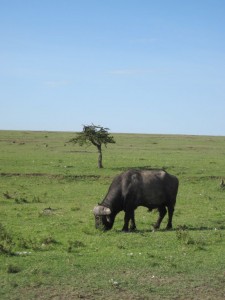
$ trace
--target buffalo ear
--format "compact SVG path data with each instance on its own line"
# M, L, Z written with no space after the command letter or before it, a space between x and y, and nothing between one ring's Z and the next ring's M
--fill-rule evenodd
M94 207L93 212L95 216L100 215L109 215L111 214L111 210L108 208L101 205L97 205L99 206Z

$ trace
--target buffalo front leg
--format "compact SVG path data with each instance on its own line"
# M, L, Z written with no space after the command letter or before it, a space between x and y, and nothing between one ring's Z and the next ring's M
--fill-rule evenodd
M158 210L159 212L159 216L157 221L155 225L154 226L155 229L159 229L160 227L160 225L162 221L165 216L167 211L165 206L162 207L161 206Z
M135 231L136 229L135 219L134 214L134 210L131 214L130 225L130 229L131 231Z
M122 231L126 231L127 232L129 227L129 223L131 219L131 223L130 228L131 230L135 230L136 228L136 226L134 216L134 211L128 211L130 212L125 212L124 223L124 227L123 225Z

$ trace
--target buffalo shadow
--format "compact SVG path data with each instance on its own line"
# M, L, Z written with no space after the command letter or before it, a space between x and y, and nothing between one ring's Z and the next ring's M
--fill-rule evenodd
M150 228L142 229L130 230L126 232L123 231L118 229L114 229L112 230L118 233L131 234L139 234L143 235L147 233L160 232L167 232L186 231L212 231L221 230L225 230L225 225L221 225L212 227L202 226L192 226L182 225L178 225L178 226L171 229L162 228L158 229Z

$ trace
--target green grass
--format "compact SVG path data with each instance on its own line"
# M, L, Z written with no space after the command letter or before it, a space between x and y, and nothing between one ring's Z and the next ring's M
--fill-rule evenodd
M225 299L225 265L224 261L225 237L225 189L220 188L220 180L224 178L225 152L225 137L193 136L113 134L117 143L103 150L103 161L104 169L97 169L97 154L95 148L82 148L66 142L73 137L73 133L0 131L0 293L0 299L157 299ZM166 225L166 217L160 230L153 232L152 225L156 220L157 212L150 213L144 208L138 208L136 214L137 232L125 234L121 232L124 216L122 212L117 216L113 230L106 232L97 231L94 227L93 207L104 197L114 176L124 170L135 168L163 168L180 178L180 185L173 222L175 230L169 231L162 230Z

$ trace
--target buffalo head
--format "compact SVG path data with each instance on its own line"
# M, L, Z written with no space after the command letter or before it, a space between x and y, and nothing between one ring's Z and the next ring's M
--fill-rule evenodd
M94 215L95 219L95 227L98 229L106 230L110 230L112 227L114 222L114 218L112 215L110 208L104 207L106 206L98 205L93 210Z

